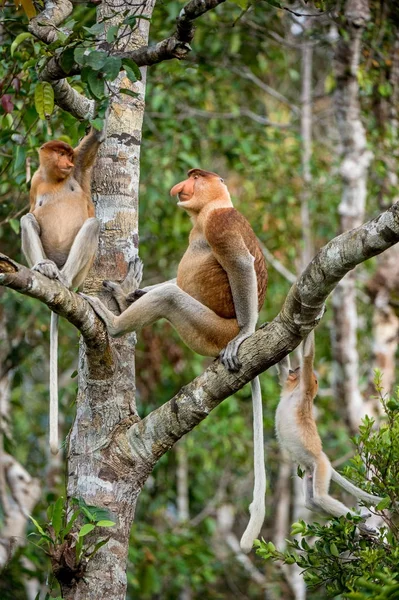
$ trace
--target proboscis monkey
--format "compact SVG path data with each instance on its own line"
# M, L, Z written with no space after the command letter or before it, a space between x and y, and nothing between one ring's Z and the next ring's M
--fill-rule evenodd
M119 284L105 282L105 286L113 291L121 309L126 308L126 301L142 295L119 316L114 315L96 298L87 298L99 316L105 321L110 336L119 336L131 331L137 331L161 318L166 318L175 328L184 342L194 351L204 356L221 357L222 363L230 370L239 370L240 362L237 355L240 344L254 332L258 316L258 312L264 301L267 284L267 271L263 255L255 235L246 219L233 207L228 190L222 178L214 173L193 168L188 174L188 179L174 186L170 193L178 198L178 206L188 212L193 224L189 239L189 245L179 265L176 280L134 292L129 299ZM264 464L262 407L259 381L257 377L252 383L252 391L254 414L254 448L255 476L254 497L250 508L251 518L241 541L241 547L248 553L264 521L266 480ZM135 261L127 277L133 278L136 270L138 275L134 289L139 286L141 276L139 259Z
M332 466L328 458L322 449L322 444L313 414L313 402L318 390L318 382L313 371L313 364L315 352L314 334L313 330L303 342L302 355L302 365L292 372L288 356L279 363L280 381L282 387L281 398L276 413L276 432L280 447L286 450L294 461L301 465L305 470L304 486L306 507L310 510L318 512L324 512L337 517L354 514L346 505L329 495L329 488L331 479L353 496L367 504L376 504L381 501L382 497L374 496L360 489L338 473ZM366 533L375 533L375 530L362 523L357 527Z
M94 205L91 198L91 174L100 144L105 138L105 128L100 132L93 128L75 149L63 141L49 141L39 148L40 167L33 176L30 194L30 212L21 218L22 249L30 268L50 278L57 279L70 289L80 287L85 279L92 264L97 250L100 225L95 217ZM58 451L58 388L57 365L58 341L58 315L52 312L50 328L50 410L49 423L51 452L55 455Z

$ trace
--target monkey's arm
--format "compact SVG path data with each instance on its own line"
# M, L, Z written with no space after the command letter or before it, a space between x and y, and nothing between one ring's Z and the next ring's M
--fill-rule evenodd
M227 232L224 243L216 244L212 248L216 258L227 274L233 298L236 316L240 331L238 335L230 341L220 355L222 363L231 371L235 371L242 367L237 355L239 347L244 340L254 333L258 317L258 294L257 279L254 264L255 260L246 247L241 236Z
M312 411L313 393L313 367L315 352L315 344L314 331L312 330L310 334L304 339L302 349L302 363L300 383L301 384L302 398L306 400L309 396L311 406L309 407Z

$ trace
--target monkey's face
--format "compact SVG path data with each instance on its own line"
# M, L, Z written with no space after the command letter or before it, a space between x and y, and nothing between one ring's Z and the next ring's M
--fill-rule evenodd
M49 176L57 180L64 180L70 175L74 166L73 159L74 156L72 147L63 142L57 141L45 143L39 150L40 160L40 165L44 167Z
M230 200L230 196L222 178L218 175L214 173L205 171L198 169L194 169L188 172L188 179L177 184L171 189L170 194L178 197L178 206L190 212L199 213L205 205L211 202L225 198Z

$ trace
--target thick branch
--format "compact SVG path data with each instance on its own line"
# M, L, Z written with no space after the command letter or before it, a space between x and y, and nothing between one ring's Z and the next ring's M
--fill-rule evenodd
M215 361L205 372L181 390L176 396L128 430L126 436L134 455L153 465L174 443L198 424L223 400L240 389L257 375L279 361L296 347L304 336L317 325L323 314L325 300L343 276L358 264L382 252L399 241L399 202L387 211L357 229L342 234L321 249L290 290L280 314L269 324L262 327L243 343L240 349L242 368L238 373L229 373L219 361Z
M3 254L0 254L0 285L8 287L23 294L37 299L46 304L53 311L69 320L82 334L85 341L91 375L103 380L107 374L111 374L113 367L108 338L103 324L100 319L96 318L88 304L81 296L69 290L56 280L52 280L19 264Z

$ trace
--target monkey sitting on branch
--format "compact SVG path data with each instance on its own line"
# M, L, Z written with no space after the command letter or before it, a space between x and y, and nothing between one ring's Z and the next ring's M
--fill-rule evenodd
M33 176L30 194L30 212L21 218L22 249L29 266L34 270L52 279L57 279L70 289L81 287L93 262L97 250L100 227L99 221L95 217L94 205L91 198L91 179L92 169L101 143L105 138L106 122L102 131L91 128L90 132L75 149L63 141L50 141L41 146L39 150L40 167ZM53 454L58 453L58 383L57 378L58 328L58 315L52 312L50 327L50 413L49 417L50 447Z
M188 172L188 179L174 186L170 193L178 198L178 206L186 211L193 221L188 247L178 267L177 279L136 291L141 281L141 263L138 259L132 264L125 282L121 285L104 281L105 288L112 291L123 314L117 316L107 309L98 298L85 296L106 325L110 336L119 336L132 331L137 331L161 318L167 319L175 328L184 342L194 351L204 356L219 357L226 368L236 372L241 366L238 356L238 350L242 342L254 333L259 311L264 301L267 284L267 271L263 254L252 228L244 217L233 207L228 190L222 178L217 174L199 169L193 169ZM266 480L264 462L262 406L259 379L255 378L252 383L254 434L254 463L255 479L253 500L250 508L251 518L241 541L241 548L248 553L258 535L264 520ZM127 279L133 283L133 293L129 295L125 292ZM127 307L131 300L135 302Z
M322 444L313 414L313 402L318 390L318 382L313 370L313 364L315 352L314 332L312 331L303 342L302 351L302 365L292 372L290 368L289 356L285 357L278 365L282 389L280 401L277 409L275 422L277 438L281 449L286 450L294 461L305 469L304 483L305 505L309 510L325 513L337 517L355 514L346 505L329 495L330 480L334 481L349 493L366 504L374 505L381 501L382 497L372 495L360 489L338 473L332 466L328 458L322 449ZM358 529L366 533L375 533L375 530L361 522ZM364 515L365 519L371 515Z

